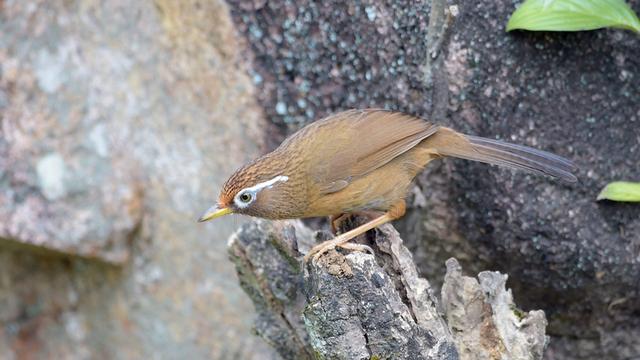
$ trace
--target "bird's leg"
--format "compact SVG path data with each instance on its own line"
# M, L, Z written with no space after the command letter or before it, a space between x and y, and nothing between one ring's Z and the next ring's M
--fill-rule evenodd
M318 260L320 256L328 251L344 244L355 237L364 233L369 230L392 220L388 213L385 214L377 218L358 227L340 235L339 235L332 239L319 244L313 247L305 256L304 260L308 261L310 257L313 257L314 262Z
M348 217L348 213L341 213L339 214L330 216L329 219L331 230L331 231L334 235L337 234L340 224Z
M338 236L333 239L324 242L313 247L304 257L304 261L308 261L312 256L314 263L321 256L328 251L337 247L342 247L350 240L376 227L401 217L404 215L406 209L404 199L395 204L384 214L366 223ZM351 244L344 247L350 249L355 249L354 244Z
M367 219L372 219L380 215L380 212L370 211L356 211L358 212L346 213L342 213L335 215L329 216L329 220L332 233L337 236L339 228L340 229L343 222L352 216L363 216L369 218Z

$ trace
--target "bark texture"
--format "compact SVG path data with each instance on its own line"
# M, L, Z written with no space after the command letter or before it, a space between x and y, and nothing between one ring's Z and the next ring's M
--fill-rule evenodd
M244 226L231 238L229 250L246 293L250 296L257 310L256 331L286 359L431 359L435 360L474 359L541 359L547 338L545 334L546 320L543 311L522 312L516 308L509 290L505 288L506 276L496 272L482 272L475 278L463 276L461 267L454 258L447 261L447 270L440 302L428 280L419 276L411 254L394 228L389 224L361 236L359 240L374 248L375 255L357 252L345 254L332 250L314 263L303 265L300 259L314 241L324 239L325 233L314 233L299 221L273 222L258 220Z

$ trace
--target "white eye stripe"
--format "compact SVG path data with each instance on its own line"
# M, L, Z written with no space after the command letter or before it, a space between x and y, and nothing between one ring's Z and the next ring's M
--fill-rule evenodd
M266 188L270 188L278 182L285 182L289 180L288 176L279 175L270 180L253 185L255 186L245 188L238 192L234 198L234 202L236 206L240 208L244 208L248 207L251 203L255 201L258 192ZM252 195L248 201L242 201L241 196L246 194Z
M248 191L254 193L256 193L260 191L265 188L270 188L275 184L278 182L285 182L289 180L288 176L279 175L270 180L263 182L257 184L251 187L246 188L241 191Z

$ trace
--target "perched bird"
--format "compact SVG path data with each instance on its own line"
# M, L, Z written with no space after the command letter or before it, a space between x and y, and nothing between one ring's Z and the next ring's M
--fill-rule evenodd
M364 224L316 246L304 257L307 261L312 255L315 260L328 250L338 247L362 251L366 246L348 243L349 240L375 227L403 216L405 212L405 200L412 180L431 160L449 156L530 171L574 182L577 178L571 173L576 169L571 161L556 155L524 146L459 133L449 128L437 125L416 117L396 112L374 109L344 111L307 125L289 137L276 149L237 170L224 184L216 205L209 209L198 221L206 221L231 213L242 214L270 219L284 219L329 216L335 219L344 214L377 212L379 216Z

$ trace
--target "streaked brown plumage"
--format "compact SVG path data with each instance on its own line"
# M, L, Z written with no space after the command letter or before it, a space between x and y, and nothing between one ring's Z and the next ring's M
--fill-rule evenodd
M316 258L327 250L336 246L361 249L356 245L346 243L349 239L371 228L404 215L404 199L414 177L433 159L450 156L530 171L572 181L577 180L572 173L574 165L568 160L553 154L523 146L458 133L449 128L439 126L409 115L382 110L369 109L345 111L308 125L285 140L276 150L257 159L235 172L224 185L217 205L201 218L202 222L231 212L272 219L281 219L326 216L365 211L379 211L387 213L373 221L312 249Z

